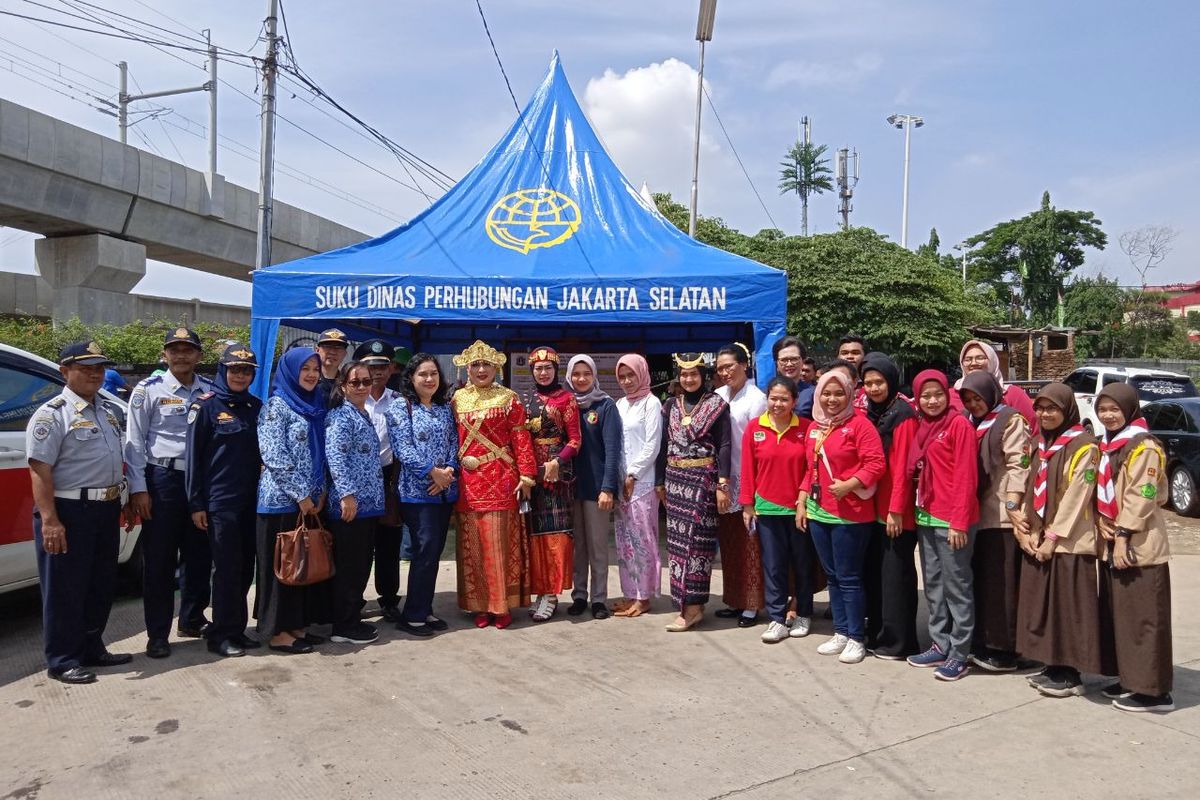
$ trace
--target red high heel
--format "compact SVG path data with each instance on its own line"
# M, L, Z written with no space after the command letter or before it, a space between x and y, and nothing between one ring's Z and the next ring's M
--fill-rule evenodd
M511 613L506 613L495 617L495 627L498 629L504 629L510 626L513 620L513 617Z
M475 616L474 623L477 628L482 629L488 627L492 622L492 615L488 613L480 613Z

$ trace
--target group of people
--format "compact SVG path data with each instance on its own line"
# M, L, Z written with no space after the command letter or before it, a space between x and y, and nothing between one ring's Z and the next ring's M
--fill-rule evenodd
M363 342L346 361L350 343L339 329L322 333L317 349L293 348L280 357L265 405L249 393L258 359L240 343L225 348L212 384L195 373L201 342L183 327L164 342L167 373L140 382L131 394L126 440L113 456L117 425L95 401L107 360L94 342L67 347L61 361L68 388L34 415L27 430L50 676L73 684L96 680L90 668L129 661L107 652L100 638L110 603L117 519L142 520L147 656L169 657L175 569L179 565L179 635L206 637L210 651L229 658L265 642L274 652L307 653L323 640L307 628L330 622L333 641L369 644L379 632L361 618L373 566L382 616L410 635L427 638L448 627L432 608L438 562L455 519L458 605L480 627L508 628L519 608L541 623L555 615L561 593L570 590L569 615L638 617L660 592L659 518L663 506L670 597L677 614L666 630L688 632L705 618L714 563L720 551L726 617L751 628L765 611L767 644L808 635L813 627L813 594L828 587L834 635L816 651L855 664L868 654L930 668L940 680L957 681L973 666L998 673L1041 663L1029 683L1052 697L1083 693L1082 672L1119 677L1105 692L1124 711L1171 709L1171 641L1163 450L1146 429L1134 390L1114 383L1097 397L1100 436L1081 427L1072 391L1051 383L1033 401L1018 387L1005 385L993 347L969 341L959 357L964 376L953 385L940 370L920 371L904 396L897 362L848 335L820 374L795 336L774 343L776 374L760 390L751 376L752 353L743 345L673 356L676 390L660 401L644 356L625 354L615 363L620 399L603 392L594 359L578 353L564 367L552 346L534 347L527 360L534 387L522 396L497 382L507 356L479 340L452 359L468 381L453 393L433 354L412 355L393 391L393 349L381 339ZM304 587L281 583L274 570L277 534L322 521L333 534L333 578ZM916 627L918 549L932 645L921 651ZM405 526L413 544L407 595L399 607L399 543ZM622 599L608 603L609 531L614 531ZM247 594L254 581L258 639L248 636ZM130 499L120 505L122 461Z

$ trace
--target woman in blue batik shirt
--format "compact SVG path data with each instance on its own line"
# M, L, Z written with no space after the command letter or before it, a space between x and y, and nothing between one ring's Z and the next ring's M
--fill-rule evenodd
M325 429L326 409L316 389L321 374L318 355L310 348L294 348L283 355L275 372L272 393L259 416L259 448L264 466L259 478L257 506L257 573L255 611L258 633L269 637L270 650L291 654L308 653L321 638L305 634L307 625L328 621L328 582L303 587L280 584L274 573L275 538L278 532L294 529L298 512L318 514L325 501Z
M445 546L450 519L458 493L458 435L455 421L446 397L447 387L435 357L427 353L418 353L410 359L401 383L402 401L393 401L388 410L388 427L392 448L402 466L398 486L402 517L412 536L414 551L410 566L407 596L398 629L419 637L427 637L447 628L447 624L432 614L432 603L440 557Z
M377 628L360 620L363 593L370 575L373 558L376 526L384 511L384 484L379 458L380 440L365 404L372 385L372 379L368 365L356 360L342 369L331 397L331 407L326 420L325 450L330 476L328 522L333 538L334 575L333 580L333 624L331 640L335 642L361 644L370 643L378 637Z

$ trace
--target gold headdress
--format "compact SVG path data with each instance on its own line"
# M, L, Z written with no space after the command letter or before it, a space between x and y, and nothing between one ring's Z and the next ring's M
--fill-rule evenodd
M681 370L695 368L703 368L707 365L703 354L685 354L673 353L673 359L677 367ZM693 359L687 360L685 356L694 355Z
M477 340L460 354L453 357L453 364L458 367L468 367L472 362L483 361L491 363L498 368L503 367L507 360L506 356L481 340Z

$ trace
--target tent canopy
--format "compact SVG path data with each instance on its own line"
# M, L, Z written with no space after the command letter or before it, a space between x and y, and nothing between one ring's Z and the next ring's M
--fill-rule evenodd
M254 389L265 394L280 323L316 332L336 325L358 340L378 336L409 347L439 353L455 352L480 337L502 350L524 350L541 343L577 342L595 350L657 352L709 350L753 334L760 376L774 372L769 347L783 334L786 314L786 275L781 271L697 242L679 231L620 173L598 139L570 87L555 52L546 78L505 136L459 183L412 221L384 235L359 244L258 270L253 275L252 344L262 364Z

